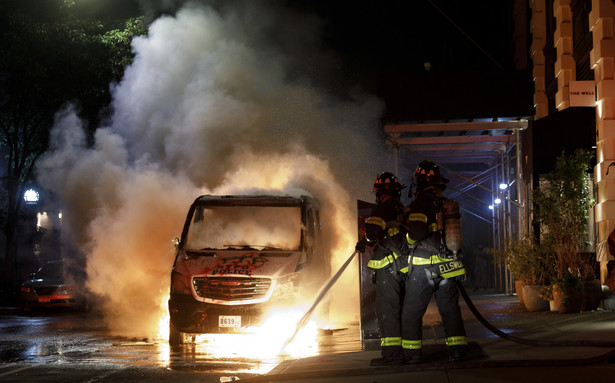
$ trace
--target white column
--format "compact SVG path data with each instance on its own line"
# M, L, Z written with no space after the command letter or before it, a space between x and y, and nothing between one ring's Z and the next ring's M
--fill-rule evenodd
M595 219L598 226L598 242L604 241L615 227L615 165L609 169L609 165L615 162L615 37L614 32L615 6L611 0L592 0L592 10L589 16L589 26L593 39L593 48L590 54L590 60L594 73L597 92L596 117L597 141L596 160L597 164L594 170L595 181L598 186L598 195L595 210ZM604 281L604 261L603 268L602 279Z
M555 102L556 108L560 111L570 107L569 83L576 80L576 64L573 57L573 42L572 11L570 5L570 0L554 0L553 5L553 11L556 21L556 27L554 35L554 46L556 49L555 76L558 81L558 89L555 98Z

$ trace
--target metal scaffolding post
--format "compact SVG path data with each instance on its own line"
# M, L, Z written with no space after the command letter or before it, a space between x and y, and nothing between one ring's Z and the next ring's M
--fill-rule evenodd
M527 232L526 214L525 193L525 189L522 184L523 180L522 173L522 161L521 134L521 130L517 128L516 133L516 180L517 202L519 203L518 212L518 227L517 238L518 240L522 239Z

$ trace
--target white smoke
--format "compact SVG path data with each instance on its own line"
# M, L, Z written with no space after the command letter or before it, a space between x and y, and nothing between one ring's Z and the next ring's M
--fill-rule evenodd
M152 23L148 34L132 41L136 57L119 84L113 85L112 119L96 131L93 147L88 146L76 110L71 107L59 112L52 135L52 145L39 167L40 181L61 196L72 238L86 254L90 290L100 296L108 324L118 333L137 336L156 336L160 314L166 311L166 298L173 259L172 239L179 234L189 205L200 193L240 194L258 193L295 195L308 193L319 199L327 247L334 258L334 271L351 254L356 238L356 199L368 197L374 177L391 162L377 129L382 103L373 97L348 93L343 101L298 74L301 62L289 47L293 36L297 36L297 51L315 53L317 47L310 45L318 34L312 18L304 19L281 8L257 8L255 2L245 2L244 9L213 9L192 4L183 8L174 16L164 16ZM355 270L342 280L337 289L344 292L336 306L353 320L358 316L358 282ZM289 26L305 28L302 34Z

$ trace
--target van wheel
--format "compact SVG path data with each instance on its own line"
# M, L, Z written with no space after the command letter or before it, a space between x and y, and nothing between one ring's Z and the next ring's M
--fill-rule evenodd
M185 337L184 333L180 331L173 325L171 321L169 323L169 345L172 346L181 345L179 344L184 344Z

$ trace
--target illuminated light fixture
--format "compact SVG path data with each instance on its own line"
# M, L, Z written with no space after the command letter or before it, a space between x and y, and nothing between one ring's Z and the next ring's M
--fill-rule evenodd
M494 205L489 205L489 209L492 210L494 209Z
M506 190L508 188L508 184L507 184L503 182L499 184L499 188L502 190Z
M37 203L39 200L39 193L33 189L28 189L28 190L24 192L24 200L26 203L33 204Z
M503 201L499 198L496 198L494 201L494 202L496 205L501 203Z

